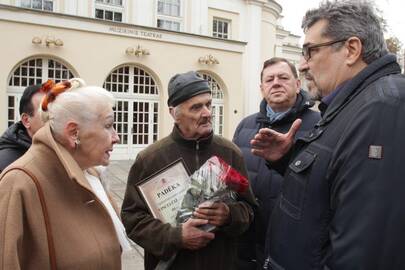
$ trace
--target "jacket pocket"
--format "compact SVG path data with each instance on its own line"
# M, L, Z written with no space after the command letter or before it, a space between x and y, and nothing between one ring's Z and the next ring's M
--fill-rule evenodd
M288 171L283 184L283 191L280 197L280 208L287 214L293 218L298 220L301 219L301 216L305 199L305 195L307 183L307 180L311 165L313 164L317 157L317 154L309 150L306 150L301 153L290 163Z

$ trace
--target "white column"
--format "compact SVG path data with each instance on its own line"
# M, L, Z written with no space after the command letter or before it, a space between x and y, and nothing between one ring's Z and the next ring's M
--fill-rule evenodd
M189 1L188 4L191 5L191 13L189 18L190 28L189 28L191 33L202 35L208 35L208 4L207 0L192 0L194 1Z
M261 24L262 12L261 7L250 2L247 6L247 10L246 29L245 27L247 42L248 42L244 56L244 64L245 85L244 84L245 89L244 93L245 97L244 114L246 116L258 111L260 102L262 98L260 93L259 84L260 86L261 57Z
M80 16L89 17L94 17L94 11L92 10L90 10L90 8L94 8L94 3L90 3L87 1L78 1L77 6L76 4L77 11L76 15ZM65 2L67 2L66 0Z
M133 0L132 4L133 22L130 22L137 25L141 25L153 27L156 27L157 1ZM131 0L126 0L129 1Z
M78 5L77 0L71 0L69 1L64 1L64 11L60 11L63 13L73 15L78 15ZM55 5L55 2L54 3Z

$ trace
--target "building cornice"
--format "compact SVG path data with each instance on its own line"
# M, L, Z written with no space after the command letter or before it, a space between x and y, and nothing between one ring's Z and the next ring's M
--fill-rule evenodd
M294 34L290 32L290 31L283 28L282 26L278 25L276 31L277 29L277 35L291 36L292 37L297 38L301 38L301 36L299 35Z
M189 33L172 31L158 28L117 22L106 21L98 19L73 15L24 8L0 4L0 21L5 21L35 25L90 32L121 36L131 37L141 39L180 44L234 52L243 53L247 42L232 40L226 40L213 37Z
M298 51L299 52L301 52L301 47L297 44L283 43L283 47L286 48L287 48Z
M295 49L286 48L282 47L282 52L285 53L290 53L296 55L301 55L301 50Z
M281 15L282 10L282 6L275 1L273 0L245 0L246 4L251 5L255 5L261 7L263 11L271 13L278 19Z

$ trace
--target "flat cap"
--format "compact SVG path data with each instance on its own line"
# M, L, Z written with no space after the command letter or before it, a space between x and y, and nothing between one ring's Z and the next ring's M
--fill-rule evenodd
M211 90L207 81L199 77L196 72L192 71L188 71L190 72L174 75L170 80L168 86L168 94L169 96L168 101L168 105L173 107L197 95L205 93L211 93Z

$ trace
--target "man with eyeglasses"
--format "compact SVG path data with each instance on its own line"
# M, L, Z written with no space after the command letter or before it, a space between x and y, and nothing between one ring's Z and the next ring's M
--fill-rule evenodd
M405 208L404 204L405 182L405 166L400 164L405 158L405 79L394 55L388 54L380 21L371 4L364 1L351 0L345 1L322 2L319 8L307 11L302 24L305 34L301 69L306 70L313 78L322 99L320 106L322 118L311 132L293 142L294 135L300 126L300 121L296 120L286 135L269 129L261 129L252 141L253 153L270 161L271 166L284 174L283 187L277 205L273 210L269 226L264 269L345 269L405 269L405 257L402 253L405 248Z

